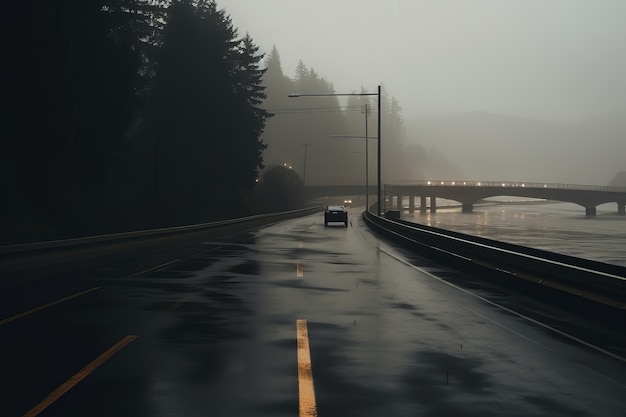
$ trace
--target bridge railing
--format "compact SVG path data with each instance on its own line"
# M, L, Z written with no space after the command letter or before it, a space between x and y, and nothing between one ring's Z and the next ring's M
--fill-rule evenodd
M385 182L385 185L394 186L462 186L485 187L509 187L532 188L562 189L588 191L622 192L626 192L626 187L593 185L570 184L539 182L522 182L500 181L479 181L457 180L406 180L404 181L393 181Z

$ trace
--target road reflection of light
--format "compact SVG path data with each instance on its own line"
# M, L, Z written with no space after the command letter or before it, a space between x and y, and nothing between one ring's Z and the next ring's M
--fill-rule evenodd
M427 216L423 213L412 217L408 214L406 220L422 223L428 220L430 226L493 239L563 254L619 265L626 265L626 261L623 255L623 248L626 241L626 217L616 214L615 202L597 206L598 214L594 217L586 217L582 207L573 203L563 203L540 200L512 199L506 207L490 201L485 204L476 204L473 213L461 213L458 208L442 209Z

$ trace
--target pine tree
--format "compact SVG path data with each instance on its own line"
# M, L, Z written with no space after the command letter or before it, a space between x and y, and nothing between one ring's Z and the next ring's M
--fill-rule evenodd
M4 125L10 142L2 157L7 174L13 178L12 193L4 207L11 224L19 226L21 217L31 224L39 224L39 235L43 238L59 238L93 231L93 218L98 216L107 176L126 146L128 132L140 104L136 94L140 81L138 75L141 58L135 42L133 26L138 20L132 0L112 0L101 2L70 0L61 3L36 0L29 2L12 2L6 29L7 49L5 53L9 82L6 93L12 102Z
M294 89L293 83L290 78L285 75L283 71L279 52L275 45L267 56L265 63L265 72L263 76L263 85L267 87L271 86L267 91L267 98L263 104L268 108L284 108L286 103L288 102L288 95L295 92Z
M243 209L242 199L247 189L251 189L262 165L261 153L265 146L260 139L268 113L260 107L265 97L261 83L263 72L258 65L262 58L249 35L240 39L229 17L224 10L218 9L215 1L204 1L197 5L188 0L173 3L169 8L151 98L148 120L145 127L146 138L152 139L155 159L153 188L156 206L160 208L160 222L175 223L204 221L243 213L233 212L232 208Z
M242 175L241 179L237 186L241 188L248 188L254 185L259 175L258 169L263 168L262 152L266 147L261 138L267 119L273 115L261 107L266 98L265 87L262 83L265 70L260 67L260 62L264 58L248 33L239 45L239 66L236 74L236 94L240 95L242 101L241 109L238 113L243 122L239 125L246 128L241 134L241 143L246 149L239 149L247 162L241 171Z
M311 92L306 90L308 81L310 74L309 70L303 62L299 59L295 72L295 86L297 90L296 93L309 93Z

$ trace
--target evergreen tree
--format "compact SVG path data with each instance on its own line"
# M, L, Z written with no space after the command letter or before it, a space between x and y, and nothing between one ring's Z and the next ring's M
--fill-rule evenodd
M177 1L169 7L151 98L149 113L144 133L153 143L154 166L153 185L155 204L161 211L159 221L163 223L182 223L202 221L241 214L245 211L242 203L243 195L252 189L262 163L261 155L264 145L260 139L268 113L259 107L265 97L261 83L263 72L258 66L262 57L249 36L239 39L230 19L223 10L218 9L215 1L205 1L196 6L192 1Z
M287 96L297 91L293 81L283 73L279 50L274 46L265 59L265 72L263 76L263 84L266 88L267 99L263 102L263 107L269 112L278 114L268 120L262 138L267 147L264 153L264 159L272 164L280 165L287 162L295 164L300 172L299 160L302 146L298 136L301 130L297 120L299 116L291 111L297 103Z
M271 165L266 168L263 171L256 189L256 196L257 204L260 210L266 212L278 212L297 209L302 207L304 200L303 188L304 184L302 179L293 169L280 165Z
M312 93L306 90L307 85L310 73L308 69L303 62L299 59L295 72L295 85L297 89L296 93ZM299 90L303 88L305 90Z
M11 190L6 194L8 202L2 209L2 219L11 227L25 229L32 225L32 233L42 238L58 238L90 232L93 228L107 174L126 144L125 134L140 104L135 95L140 54L133 44L132 22L138 18L128 12L134 9L132 0L112 0L98 3L74 0L58 3L35 0L30 2L12 2L8 13L11 17L5 26L7 43L6 58L8 74L7 94L12 104L6 114L7 148L0 158L4 170L2 182Z
M240 145L246 148L238 148L241 153L243 165L237 172L241 174L239 181L234 185L242 190L252 187L258 178L258 170L263 168L262 151L267 147L261 139L267 119L272 116L269 112L260 107L266 98L265 87L262 83L265 70L260 67L260 62L264 58L248 33L239 45L239 65L238 70L235 74L236 88L235 92L241 99L237 113L240 122L236 126L244 128L240 134Z
M412 162L408 160L404 142L404 129L402 120L401 109L398 102L394 97L390 97L384 87L381 87L381 96L382 128L383 144L382 157L383 171L382 175L383 181L401 180L408 177L408 171L407 167Z
M295 92L294 89L293 83L289 77L284 74L279 52L275 45L267 56L265 64L265 72L263 76L263 85L272 87L268 89L267 98L264 103L264 106L268 108L285 108L288 101L288 95ZM272 94L269 93L271 89Z
M389 119L388 127L390 134L400 140L404 140L404 129L402 113L402 109L398 101L395 97L391 97L389 104L389 110L387 116Z

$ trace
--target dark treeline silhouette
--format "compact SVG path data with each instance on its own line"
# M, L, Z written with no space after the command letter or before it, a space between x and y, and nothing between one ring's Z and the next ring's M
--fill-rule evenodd
M621 187L626 187L626 171L619 171L615 176L609 183L608 185L610 186Z
M259 107L265 97L260 63L263 57L249 35L240 36L225 11L218 8L214 1L70 0L59 2L37 0L11 3L5 15L5 57L7 102L0 165L2 194L1 241L6 244L200 222L251 214L257 211L252 195L262 164L263 143L261 137L269 113Z
M248 34L240 35L226 12L212 0L102 0L68 0L63 2L35 1L9 3L5 26L7 106L0 158L0 185L2 192L0 243L6 244L55 239L212 221L263 212L291 209L302 205L302 184L358 184L364 182L365 139L336 139L330 135L364 135L367 110L368 136L376 137L376 96L362 96L289 99L289 93L334 94L334 85L300 61L292 79L284 75L276 47L265 57ZM383 89L383 179L415 178L410 169L422 153L405 143L400 104ZM370 140L370 181L376 182L376 140ZM282 167L284 163L294 166L292 171Z
M261 56L249 35L238 40L236 31L224 11L217 10L215 2L205 2L195 7L186 2L172 4L169 10L169 21L164 29L156 73L153 82L142 133L140 137L142 154L147 162L153 161L153 175L148 174L146 179L154 181L145 189L151 189L154 197L154 207L159 217L178 223L205 221L211 219L250 214L254 208L250 201L250 194L258 176L258 168L262 167L261 153L265 147L260 139L268 113L258 107L265 97L261 83L263 71L258 67Z
M288 98L291 93L313 94L375 93L378 86L367 86L355 91L336 91L332 83L319 76L315 69L309 68L301 61L297 65L293 79L284 74L278 50L275 46L266 58L266 72L264 76L267 96L263 107L275 115L268 123L262 138L268 146L263 158L269 163L291 165L303 178L306 185L343 184L361 184L365 182L365 140L357 138L341 138L336 136L364 136L367 122L367 136L373 139L377 136L377 96L312 97ZM408 144L402 118L402 110L397 100L389 96L383 85L382 94L383 180L415 178L419 175L420 162L426 153L420 145ZM370 138L368 146L370 184L376 181L377 142ZM359 71L346 67L346 71Z
M268 165L262 172L255 194L258 198L258 207L260 211L271 212L277 212L301 208L305 204L303 191L304 183L300 176L292 169L288 167L280 165Z

